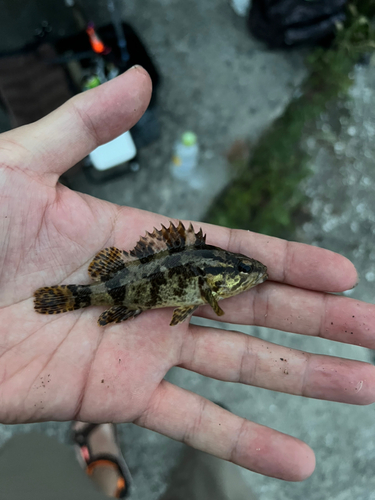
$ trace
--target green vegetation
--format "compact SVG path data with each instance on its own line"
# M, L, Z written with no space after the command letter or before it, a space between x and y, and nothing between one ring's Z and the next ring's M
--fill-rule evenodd
M275 121L253 148L250 161L234 162L238 175L213 204L206 218L209 222L225 226L248 229L282 237L291 237L297 220L304 212L307 200L299 188L300 182L310 174L307 164L309 158L301 146L301 138L307 124L318 117L325 109L327 104L339 96L346 94L352 82L349 76L354 64L375 48L375 31L370 21L375 14L375 0L353 0L348 5L347 19L344 25L338 26L335 40L329 49L317 48L308 56L307 63L310 68L310 74L303 86L300 96L291 102L282 116Z

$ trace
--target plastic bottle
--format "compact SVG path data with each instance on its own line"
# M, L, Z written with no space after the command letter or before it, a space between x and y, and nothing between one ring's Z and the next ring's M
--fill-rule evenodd
M188 131L183 133L179 141L176 142L172 159L171 168L171 172L174 177L178 179L187 181L190 185L195 186L196 169L198 162L199 152L199 148L196 134Z

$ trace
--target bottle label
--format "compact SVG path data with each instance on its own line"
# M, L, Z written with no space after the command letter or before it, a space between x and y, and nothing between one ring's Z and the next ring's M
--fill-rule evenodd
M173 164L176 166L181 166L182 162L180 157L176 155L173 155L172 160Z

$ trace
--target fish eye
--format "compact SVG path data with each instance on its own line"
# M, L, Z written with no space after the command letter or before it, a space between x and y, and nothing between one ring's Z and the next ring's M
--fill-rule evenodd
M240 272L250 274L252 271L252 266L244 263L242 262L240 262L238 266L238 269Z

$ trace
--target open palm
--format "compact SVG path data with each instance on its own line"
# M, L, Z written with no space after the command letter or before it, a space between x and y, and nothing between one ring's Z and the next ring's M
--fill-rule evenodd
M33 293L37 288L62 283L88 283L87 267L96 253L108 245L130 250L144 232L169 221L165 217L125 207L121 207L72 191L58 183L58 176L86 155L98 145L115 137L133 125L145 111L150 95L150 80L142 68L133 68L116 80L74 98L43 120L0 136L0 422L7 423L77 419L90 422L134 422L261 473L289 480L301 480L310 475L314 467L314 454L305 444L293 438L245 420L196 395L164 381L165 374L173 366L180 366L218 379L249 384L295 394L365 405L375 400L375 372L373 367L364 363L303 353L278 346L238 333L182 324L170 328L171 309L150 311L133 320L103 328L96 325L101 309L96 307L55 316L38 315L33 309ZM203 225L209 243L251 256L268 266L270 281L223 303L225 322L255 324L374 347L375 338L369 334L375 318L375 306L325 293L345 290L355 285L357 277L354 267L343 257L328 251L247 232ZM210 318L214 314L207 306L197 312ZM344 333L349 328L356 336Z

